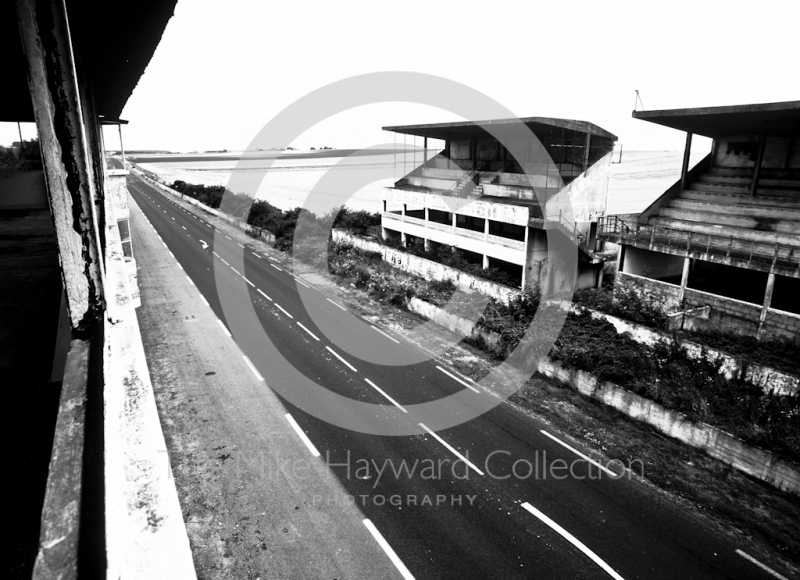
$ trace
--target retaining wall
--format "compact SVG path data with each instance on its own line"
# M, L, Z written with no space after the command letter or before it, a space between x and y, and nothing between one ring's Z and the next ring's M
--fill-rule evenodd
M360 249L381 254L385 261L404 271L421 276L427 279L442 280L449 280L463 290L473 290L506 303L511 299L521 295L521 291L507 286L476 277L451 267L397 250L369 240L352 235L345 231L334 229L332 233L333 240L349 243Z
M688 445L702 450L711 456L741 471L768 483L781 490L800 495L800 467L767 451L751 445L713 426L690 420L678 412L669 410L655 402L611 383L601 382L588 372L568 369L549 359L545 359L539 366L540 373L570 386L585 396L598 400L637 420L647 423L661 432ZM473 323L445 312L437 307L426 303L424 307L419 305L419 300L412 300L409 308L453 331L469 336L474 332Z

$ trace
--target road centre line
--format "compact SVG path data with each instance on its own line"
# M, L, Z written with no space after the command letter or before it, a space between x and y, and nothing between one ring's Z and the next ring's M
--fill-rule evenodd
M208 307L210 307L210 305L203 295L201 294L199 295L204 304Z
M440 436L423 424L421 422L419 425L427 432L460 459L469 467L476 471L479 475L483 476L484 474L479 468L472 463L464 456L440 437Z
M326 346L327 351L328 350L342 362L347 366L354 372L358 372L356 368L347 361L341 356L333 350L330 346Z
M326 298L326 300L330 302L339 308L344 311L347 311L347 309L343 306L334 301L329 298Z
M246 283L248 283L251 287L255 287L255 283L254 285L250 280L243 276L242 277Z
M527 502L523 502L521 507L545 523L588 557L615 580L624 580L622 577L585 545L550 518Z
M174 260L175 258L174 254L170 251L169 252L170 255Z
M188 276L186 276L186 277L190 284L195 285L192 279Z
M306 446L310 451L314 457L319 457L320 453L319 452L308 437L303 431L292 416L288 412L285 416L287 420Z
M764 564L754 558L748 554L739 549L736 549L735 552L742 557L776 578L780 580L788 580L788 578L773 570Z
M294 276L295 281L307 288L310 288L310 286L300 279L298 277Z
M186 231L188 231L185 226L180 226Z
M245 246L240 243L237 242L237 245L242 248L245 248Z
M437 365L436 368L456 381L475 392L480 394L480 391L475 387L466 382L461 379L440 366Z
M261 256L254 252L253 251L253 256L259 259L262 259Z
M365 378L365 381L376 390L397 407L406 414L407 410L398 403L391 397L381 389L373 382L369 379Z
M225 326L221 320L217 319L217 321L220 326L228 337L232 337L231 333L229 331L226 326Z
M176 260L176 264L179 269L183 270L183 268L179 261L178 263Z
M293 319L293 316L287 311L282 307L279 304L275 303L275 306L287 315L288 317Z
M571 446L563 442L551 434L544 430L540 430L541 433L562 446L571 451L588 462L594 465L614 478L619 476L609 469Z
M212 254L218 258L220 258L219 254L218 254L214 251L212 249Z
M231 266L231 268L237 275L242 276L242 275L238 270Z
M378 328L370 324L371 328L372 328L387 338L400 345L400 341L399 341Z
M264 380L263 376L261 375L253 364L250 360L246 355L243 355L243 358L247 364L258 380L263 382Z
M311 336L316 340L319 341L319 338L299 321L297 321L297 324Z
M220 259L225 265L230 266L230 265L225 259L221 258Z
M257 291L265 298L270 301L272 301L272 298L271 298L260 289L257 288Z
M284 271L282 269L274 264L270 264L272 267L280 271Z
M380 533L374 525L369 519L364 519L363 523L367 529L379 545L384 551L400 573L404 580L414 580L414 577Z
M232 241L232 237L231 239L230 237L226 235L223 237L227 238L227 239Z

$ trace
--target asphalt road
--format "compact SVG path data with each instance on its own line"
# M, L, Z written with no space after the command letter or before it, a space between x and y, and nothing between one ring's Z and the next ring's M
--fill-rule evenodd
M741 555L749 550L708 529L700 518L688 513L636 479L622 476L619 466L607 472L590 463L561 434L503 404L476 419L442 432L410 436L376 436L334 426L302 411L283 398L287 411L286 429L294 430L307 446L310 455L327 464L350 496L320 498L320 502L352 501L362 510L370 532L398 570L397 578L766 578L777 577ZM220 332L229 333L229 321L237 343L252 364L252 371L273 388L293 379L290 366L331 391L361 402L387 405L391 412L375 407L375 417L385 415L385 420L422 421L405 407L469 389L471 397L491 396L434 360L420 360L418 348L360 318L310 284L280 267L275 261L214 229L210 216L186 210L133 175L128 189L171 253L198 289L197 308L211 307L220 320ZM220 304L219 292L242 292L246 288L251 304ZM259 333L238 329L254 314L274 347L269 347ZM393 360L409 362L403 366L380 363ZM367 353L362 359L350 353Z

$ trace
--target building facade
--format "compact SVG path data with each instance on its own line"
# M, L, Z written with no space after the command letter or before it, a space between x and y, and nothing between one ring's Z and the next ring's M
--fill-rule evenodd
M469 259L485 268L494 267L507 272L524 288L542 280L548 267L548 236L568 236L578 247L578 288L596 285L602 271L602 261L593 255L597 220L605 211L612 151L616 137L598 126L582 121L534 117L521 119L384 127L387 131L424 138L426 153L428 138L445 141L444 151L430 159L423 158L423 163L384 191L381 233L384 239L399 239L404 245L419 240L428 248L438 244L456 247Z
M800 101L791 102L690 109L634 112L633 117L687 132L682 177L634 220L626 222L610 217L601 222L600 238L620 244L618 282L659 300L677 328L716 329L761 337L783 336L796 337L800 327L800 131ZM709 137L713 139L712 151L693 168L687 167L693 134Z

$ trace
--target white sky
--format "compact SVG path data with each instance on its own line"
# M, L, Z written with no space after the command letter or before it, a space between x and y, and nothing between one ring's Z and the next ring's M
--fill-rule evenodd
M294 2L180 0L159 47L122 114L131 124L123 129L126 149L164 149L178 151L245 148L259 129L288 104L325 84L367 72L399 70L436 74L466 84L499 101L519 116L546 116L588 120L616 134L626 150L682 149L684 134L630 118L637 88L647 109L727 105L800 99L800 80L795 61L800 51L800 2L793 0L755 2L683 0L635 1L518 1L445 2L437 0L390 2ZM380 126L458 120L454 114L418 105L388 103L351 110L311 129L295 141L295 147L363 147L392 140L392 134L381 131ZM17 139L16 125L0 124L0 145ZM22 126L25 139L34 136L34 126ZM118 144L108 131L108 148Z

